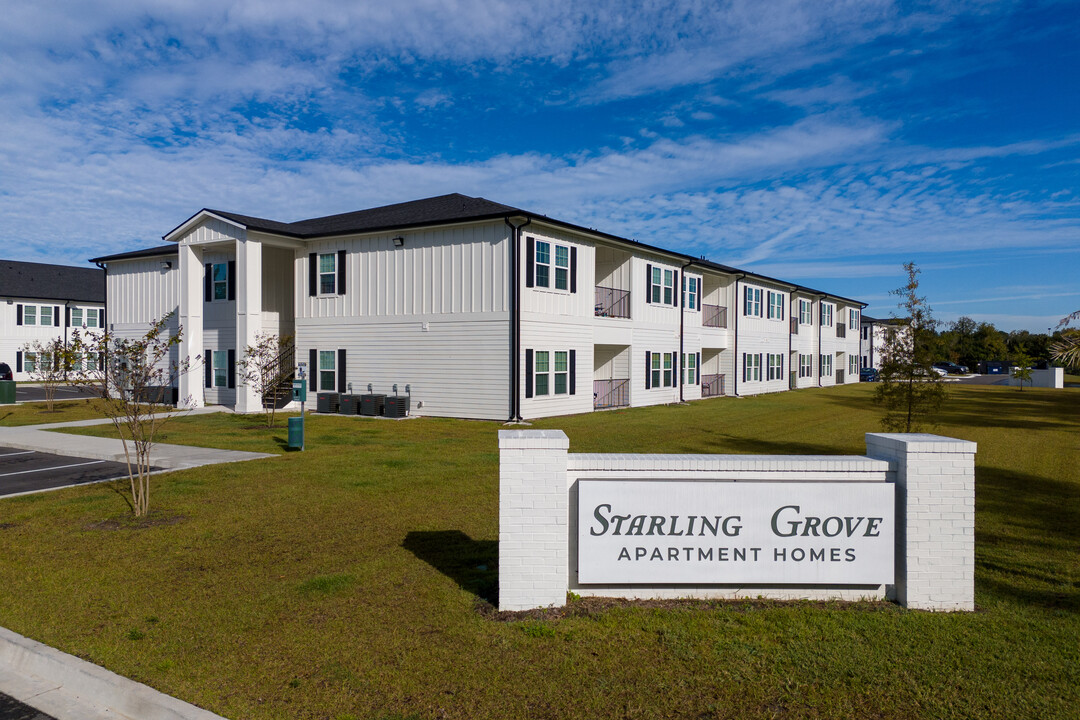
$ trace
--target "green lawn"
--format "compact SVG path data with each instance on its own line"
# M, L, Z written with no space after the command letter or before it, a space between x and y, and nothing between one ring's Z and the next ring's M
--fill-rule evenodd
M334 417L309 417L308 451L284 453L285 429L260 430L258 418L209 414L170 421L163 441L283 453L276 458L162 475L155 480L153 522L136 526L125 518L122 500L101 485L0 501L0 624L232 718L712 718L777 717L1074 718L1080 699L1080 396L1078 391L955 386L937 432L977 441L976 613L940 614L906 611L886 603L844 604L735 602L641 604L578 600L560 615L499 618L490 606L497 580L497 423L428 419L393 422ZM566 430L574 452L862 453L864 432L878 430L869 385L549 419L533 426Z
M52 412L48 411L45 402L0 405L0 427L21 426L94 419L103 417L91 399L78 400L56 401Z

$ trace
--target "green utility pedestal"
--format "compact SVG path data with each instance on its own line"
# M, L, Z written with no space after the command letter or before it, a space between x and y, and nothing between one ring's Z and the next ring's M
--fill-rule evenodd
M0 381L0 404L14 404L16 401L16 383L13 381Z
M292 417L288 419L288 447L295 449L303 449L304 443L304 418L300 417Z

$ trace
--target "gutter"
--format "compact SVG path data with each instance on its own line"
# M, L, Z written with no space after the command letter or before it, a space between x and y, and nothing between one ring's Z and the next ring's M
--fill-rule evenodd
M108 291L107 278L108 276L107 263L94 261L96 265L105 272L103 277L104 287L104 299L103 304L106 323L111 319L111 314L108 309ZM110 335L106 324L101 322L102 328L102 337L104 348L103 359L106 369L109 365L109 341ZM103 381L102 390L103 397L108 397L108 385L107 381ZM108 374L107 369L102 378L107 378Z
M693 265L695 261L691 260L682 266L680 273L680 299L679 303L680 313L679 342L679 367L675 368L679 382L679 402L684 404L684 377L685 373L683 368L686 364L684 346L685 314L685 298L687 281L685 275L686 268ZM699 307L700 305L700 287L699 289ZM700 373L700 368L697 368L697 372Z
M509 261L511 266L509 295L510 301L510 326L509 341L510 382L509 413L508 422L518 422L522 421L520 404L521 311L520 244L521 230L532 222L531 217L525 216L525 222L515 227L509 216L505 216L504 223L511 229Z
M734 332L733 355L733 396L738 396L738 380L739 376L738 357L738 335L739 301L739 284L740 280L746 277L746 273L739 273L735 282L734 313Z

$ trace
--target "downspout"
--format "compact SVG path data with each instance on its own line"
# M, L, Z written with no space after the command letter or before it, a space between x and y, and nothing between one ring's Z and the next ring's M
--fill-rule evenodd
M735 292L733 312L734 318L734 337L733 360L733 396L738 396L739 361L738 348L738 325L740 297L739 290L739 281L746 276L745 273L741 273L736 277L735 286Z
M791 359L793 347L791 330L792 326L793 311L795 298L793 292L789 292L789 304L787 320L789 327L788 333L789 343L788 341L789 348L787 356L787 365L788 377L787 382L789 390L797 388L797 376L794 388L792 385L792 374L793 368ZM798 323L794 327L799 328Z
M675 368L679 379L679 403L685 402L684 397L684 372L683 368L686 364L684 346L685 297L686 293L685 290L687 283L685 275L685 269L693 264L693 260L682 266L680 273L681 278L680 283L680 300L679 304L680 310L679 347L679 367ZM700 367L696 370L700 374Z
M106 369L103 375L102 393L103 397L108 398L108 384L107 382L109 362L109 335L107 327L105 323L101 323L102 327L102 335L104 350L103 354L104 356L103 361ZM103 306L106 322L112 317L108 310L108 291L107 278L108 272L106 263L96 262L96 265L103 270L104 296Z
M817 386L822 388L822 359L823 355L822 342L822 307L822 301L825 296L819 296L818 299L819 304L818 321L818 345L817 347L819 356L817 366Z
M64 323L63 344L65 356L67 355L69 346L68 339L68 320L70 316L70 300L66 300L64 307ZM64 379L67 380L67 376L70 366L70 362L65 362L64 373Z
M511 229L510 244L510 263L511 267L509 295L510 301L510 383L509 422L521 422L520 401L520 330L521 308L520 251L520 234L522 229L531 223L531 218L526 216L525 222L517 226L512 224L509 217L504 218L504 223Z

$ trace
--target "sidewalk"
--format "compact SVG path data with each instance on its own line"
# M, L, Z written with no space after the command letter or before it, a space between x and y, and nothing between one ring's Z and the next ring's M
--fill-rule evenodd
M0 428L0 445L26 450L31 450L101 460L125 462L126 458L122 440L52 432L48 431L57 428L112 424L110 419L95 419L38 425ZM151 451L151 465L171 470L191 468L207 465L276 457L270 454L164 444L155 444ZM220 407L207 407L180 412L173 415L202 414L229 411Z

